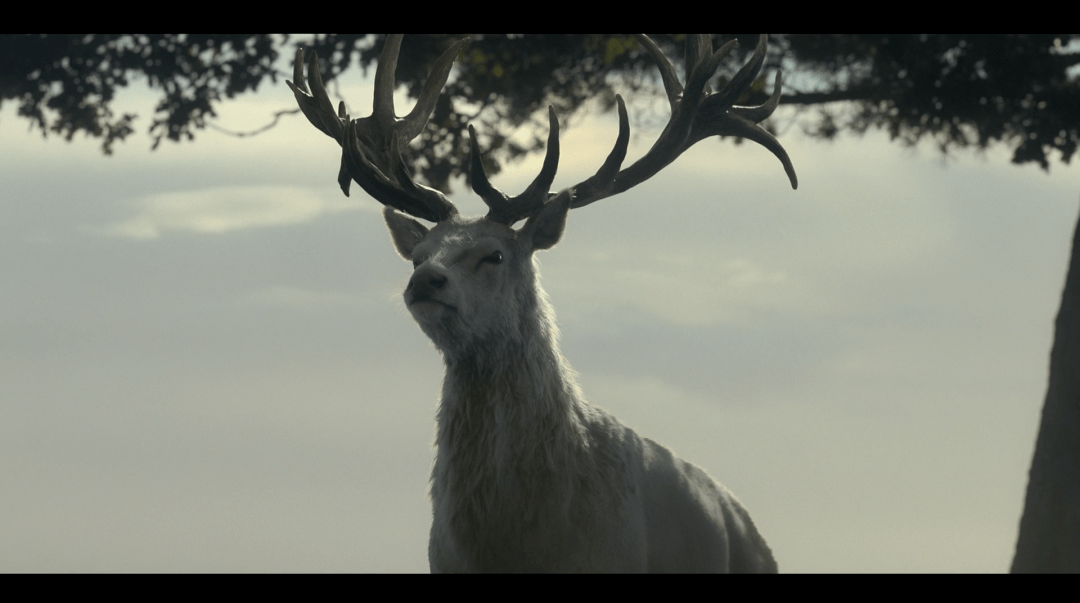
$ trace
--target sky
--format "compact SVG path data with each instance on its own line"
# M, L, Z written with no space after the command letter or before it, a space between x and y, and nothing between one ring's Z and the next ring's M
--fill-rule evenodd
M441 357L406 312L400 295L412 268L394 252L377 205L358 188L346 199L336 184L340 148L296 114L257 138L235 138L207 129L192 143L164 143L154 152L145 133L154 100L135 89L120 99L141 114L136 133L106 158L95 140L42 138L6 102L0 114L0 572L426 572L434 416L442 374ZM1080 166L1054 163L1050 172L1010 164L1008 148L943 157L930 144L908 149L875 132L830 143L808 139L782 106L777 123L801 183L793 192L778 161L760 146L713 140L700 143L653 179L622 195L571 212L563 241L541 254L542 280L559 318L562 351L576 371L587 399L721 480L744 503L784 572L1004 572L1011 562L1046 381L1052 333L1080 198ZM590 114L564 127L557 189L581 180L598 168L618 133L614 116ZM283 83L221 105L217 124L239 131L260 126L295 102ZM532 157L495 177L494 185L516 194L533 178L543 158ZM370 113L371 88L356 70L340 86L353 114ZM451 198L464 214L482 214L483 204L459 181ZM658 132L635 129L629 160L643 154Z

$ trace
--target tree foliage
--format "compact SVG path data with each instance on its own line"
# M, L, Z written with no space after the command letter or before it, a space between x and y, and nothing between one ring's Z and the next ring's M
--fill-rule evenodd
M852 100L838 121L830 110L823 107L813 133L829 139L844 128L861 134L872 127L885 128L893 138L912 144L927 136L935 140L942 152L972 146L982 149L995 142L1004 142L1014 149L1013 163L1035 162L1048 170L1050 151L1057 151L1061 160L1068 164L1080 141L1080 50L1072 41L1080 41L1080 36L1065 34L964 35L823 35L782 37L781 42L800 70L827 81L821 93L797 91L785 97L785 102L817 105L830 100Z
M772 35L765 73L782 66L786 74L783 102L812 114L806 132L828 140L845 131L861 134L872 128L885 128L893 138L911 144L930 137L942 151L1004 143L1013 148L1015 163L1035 162L1047 170L1054 150L1062 162L1070 162L1080 140L1080 53L1071 34L1007 35L842 35ZM215 106L239 93L256 90L266 77L275 82L281 74L278 54L299 46L319 52L331 91L333 78L356 63L366 70L377 62L386 36L366 34L331 34L302 39L264 35L5 35L0 38L0 102L16 101L19 113L45 134L56 133L70 140L78 131L101 139L104 153L133 132L134 114L115 115L111 107L117 90L140 78L161 95L148 130L155 148L163 140L191 140L197 130L212 124ZM445 190L452 175L462 172L467 152L466 124L474 123L491 155L492 168L543 147L541 109L551 103L564 121L597 99L602 110L610 110L617 90L634 106L646 107L661 94L652 61L631 37L591 35L474 35L459 59L459 66L410 160L425 181ZM415 97L433 61L458 35L408 36L399 60L397 79ZM745 41L719 70L715 87L735 73L753 47L754 35L714 35L714 46L735 36ZM674 61L681 58L681 36L656 35L656 39ZM762 101L767 90L762 77L745 103ZM514 134L533 123L532 138L523 144Z
M115 115L111 108L117 91L137 79L145 79L151 88L162 93L149 129L155 149L163 137L176 141L194 138L194 130L204 128L207 118L215 116L214 105L241 92L256 90L266 76L276 81L277 40L263 35L195 35L187 34L145 35L89 34L77 36L35 34L15 35L0 35L0 104L13 99L19 104L18 114L29 119L44 134L57 133L69 140L78 132L102 139L102 150L109 155L115 142L131 135L136 114Z

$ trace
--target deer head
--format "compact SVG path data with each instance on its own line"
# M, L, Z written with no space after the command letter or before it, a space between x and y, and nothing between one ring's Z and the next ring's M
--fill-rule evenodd
M776 74L773 94L765 104L753 108L733 105L754 80L764 62L767 40L762 34L753 56L721 90L711 93L707 83L724 57L738 43L732 40L714 52L709 35L688 35L686 43L686 86L681 85L674 66L652 40L642 34L636 37L657 63L671 107L671 118L654 146L633 165L621 170L629 140L629 124L623 99L616 96L620 123L619 134L612 151L594 176L559 192L549 192L557 170L559 154L559 124L553 108L549 108L550 127L545 160L539 174L520 196L510 197L489 184L474 130L470 125L472 187L490 209L486 217L464 220L444 194L413 181L399 151L423 130L456 57L467 39L456 42L438 59L410 115L398 119L393 103L394 75L402 35L389 36L376 71L373 114L366 118L352 120L341 103L335 113L322 82L315 53L308 57L308 77L304 79L304 52L298 49L293 69L296 83L288 82L303 112L314 126L336 140L343 149L338 181L347 196L351 180L386 207L384 214L397 251L416 267L405 293L406 305L423 329L445 354L467 346L490 345L520 330L521 315L544 303L535 282L532 252L552 247L560 240L568 211L620 193L652 177L697 141L715 135L744 137L765 146L780 159L794 189L798 183L786 151L774 137L757 124L776 110L781 92L781 73ZM405 215L436 223L432 229ZM525 225L515 230L512 225L525 218Z

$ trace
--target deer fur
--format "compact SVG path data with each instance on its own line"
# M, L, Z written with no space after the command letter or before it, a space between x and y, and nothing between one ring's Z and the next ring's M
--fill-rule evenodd
M384 213L396 250L416 267L404 295L408 310L443 355L446 370L437 419L436 459L430 484L434 518L429 541L430 570L438 572L776 572L772 553L737 499L701 469L674 456L667 448L640 436L606 412L585 402L570 367L560 353L554 314L540 285L535 251L552 248L562 236L571 195L559 195L517 230L489 220L452 217L429 228L387 207Z

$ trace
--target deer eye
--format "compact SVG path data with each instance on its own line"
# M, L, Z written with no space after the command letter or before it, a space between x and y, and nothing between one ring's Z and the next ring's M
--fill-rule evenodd
M480 262L490 262L496 265L502 263L503 257L502 252L497 250L492 253L484 257Z

